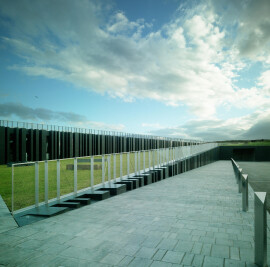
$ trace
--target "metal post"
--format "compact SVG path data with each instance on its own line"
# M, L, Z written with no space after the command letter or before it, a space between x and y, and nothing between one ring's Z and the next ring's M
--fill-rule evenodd
M39 204L39 162L35 162L35 207L38 208Z
M242 170L240 167L238 170L238 181L239 189L239 193L242 193L242 184L241 179L242 181L241 177L242 175Z
M45 164L45 180L44 178L45 184L45 204L48 205L48 162L46 159Z
M104 188L105 182L105 166L104 155L102 155L102 184Z
M90 184L92 193L94 190L94 158L92 155L91 160L91 171L90 169L91 173L91 174L90 178L91 176L90 180L91 178Z
M14 212L14 164L12 164L12 215L15 215L13 214Z
M150 172L151 162L151 152L152 151L148 150L148 157L149 161L148 159L149 163L148 161L149 165L149 170Z
M140 176L140 151L138 151L138 173Z
M108 178L109 186L111 186L111 155L109 155L108 157L107 155L108 167Z
M130 159L130 152L128 152L127 155L127 176L130 177L130 165L129 167L130 161L129 163Z
M114 178L114 184L116 181L116 154L113 154L113 159L114 165L113 169L114 168L113 172Z
M155 167L155 159L154 150L152 150L153 166L152 164L153 171Z
M78 196L77 195L77 158L74 158L74 197Z
M59 204L60 200L60 160L57 160L57 201Z
M136 176L137 174L137 153L135 150L134 155L134 162L135 160L134 165L134 171Z
M120 178L122 181L122 151L120 154Z
M254 195L254 217L255 221L254 221L255 243L255 264L256 264L261 267L266 267L267 265L267 223L266 216L267 218L266 209L266 197L267 193L265 192L255 192Z
M143 169L145 173L145 151L143 151Z
M248 212L248 175L246 174L242 174L242 210L246 212L247 210Z

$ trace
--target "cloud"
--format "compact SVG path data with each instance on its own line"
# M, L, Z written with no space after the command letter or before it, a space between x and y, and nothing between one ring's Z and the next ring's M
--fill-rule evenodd
M33 122L38 121L39 123L42 122L57 124L61 125L66 124L73 127L91 128L98 129L106 130L119 131L124 130L125 126L121 124L118 125L108 124L101 122L92 121L88 120L85 116L71 112L52 111L48 109L42 108L31 108L24 105L20 103L0 103L0 115L2 118L9 119L15 116L18 120L24 120Z
M236 107L244 109L261 109L266 106L270 96L267 70L258 80L258 87L246 88L239 88L234 84L239 74L247 65L243 58L266 61L270 59L268 46L269 42L269 4L269 0L249 1L216 1L206 0L189 7L190 0L182 5L171 21L156 31L151 31L150 25L142 19L132 21L121 11L112 11L107 1L74 1L70 0L46 1L14 0L16 1L2 1L1 11L3 24L9 32L1 39L8 49L12 48L14 52L23 59L23 63L12 65L10 69L21 71L31 76L39 76L66 81L84 89L101 94L107 94L114 98L120 98L128 102L141 98L150 98L171 106L186 105L191 113L202 119L217 118L216 110L220 107Z
M210 2L212 7L214 8L214 12L219 15L220 24L226 25L230 25L231 28L227 27L227 30L231 30L231 45L235 47L239 52L241 56L256 60L268 61L268 65L270 62L270 16L269 18L270 10L270 2L267 0L247 0L249 1L242 0L238 1L230 0L223 0L217 1L211 0Z
M200 139L212 141L223 140L251 139L270 139L270 108L264 112L257 111L251 114L244 116L236 118L225 120L218 119L206 120L191 120L184 124L173 128L164 128L151 131L151 134L189 139Z

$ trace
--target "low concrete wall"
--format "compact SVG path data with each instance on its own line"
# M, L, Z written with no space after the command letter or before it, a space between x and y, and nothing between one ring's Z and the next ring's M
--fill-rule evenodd
M236 161L270 161L270 146L220 146L219 156L220 160L229 160L232 158Z

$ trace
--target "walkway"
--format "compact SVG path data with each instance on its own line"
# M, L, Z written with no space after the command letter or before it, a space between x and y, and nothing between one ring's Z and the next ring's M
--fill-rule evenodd
M0 234L0 265L23 266L113 266L202 266L253 266L253 207L246 213L241 212L241 196L238 191L230 161L219 161L217 162L188 172L88 206L45 220Z
M6 205L1 196L0 194L0 233L6 232L7 231L18 227L17 224L10 213L9 210ZM1 243L1 238L0 241ZM1 263L1 259L0 261Z

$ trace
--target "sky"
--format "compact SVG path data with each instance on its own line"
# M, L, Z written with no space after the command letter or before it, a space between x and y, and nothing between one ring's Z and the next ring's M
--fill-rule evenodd
M111 131L157 135L177 138L211 140L252 139L270 139L270 0L201 0L82 0L78 1L68 0L0 0L0 119L96 129Z

